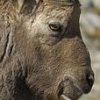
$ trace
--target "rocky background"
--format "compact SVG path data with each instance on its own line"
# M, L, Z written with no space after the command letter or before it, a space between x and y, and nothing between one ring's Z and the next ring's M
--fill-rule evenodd
M87 47L89 50L91 57L92 63L92 67L95 74L95 82L92 90L90 94L82 96L83 97L79 99L82 100L100 100L100 0L80 0L80 1L82 5L81 7L82 11L80 22L81 30L83 38L84 41L87 46Z

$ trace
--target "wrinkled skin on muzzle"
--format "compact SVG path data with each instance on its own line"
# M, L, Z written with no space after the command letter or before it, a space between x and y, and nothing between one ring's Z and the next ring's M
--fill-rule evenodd
M13 0L14 3L13 6L14 9L10 12L14 17L10 16L13 18L14 22L8 21L9 25L7 25L8 32L6 38L2 39L2 41L7 39L6 44L1 46L7 46L4 53L2 58L0 62L1 64L0 66L5 66L0 68L2 69L1 73L0 80L2 80L2 75L7 77L3 77L6 84L3 88L0 88L0 93L1 99L8 100L61 100L65 100L69 99L72 100L76 100L83 94L89 93L91 89L94 82L94 74L91 67L91 62L89 53L82 39L79 27L80 7L78 0L43 0L35 1L29 0L29 2L26 0L19 1L20 0L15 1ZM13 27L13 31L9 32L9 27ZM2 26L1 22L0 27ZM3 81L0 82L3 84ZM7 11L12 7L10 7ZM19 2L16 4L17 1ZM32 6L35 5L35 7Z

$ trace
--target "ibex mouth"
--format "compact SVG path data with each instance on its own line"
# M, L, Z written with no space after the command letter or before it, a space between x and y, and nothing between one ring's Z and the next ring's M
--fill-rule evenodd
M72 100L66 96L62 94L61 97L63 100Z
M71 80L68 79L60 83L59 88L58 86L59 90L58 94L59 98L62 98L59 100L76 100L84 93L82 89L81 90L80 86L75 83Z
M66 93L67 94L64 93L59 97L63 98L60 100L77 100L83 93L82 89L77 85L75 85L75 88L79 91L75 93L71 95L72 94L68 94ZM70 91L70 90L69 89L69 91Z

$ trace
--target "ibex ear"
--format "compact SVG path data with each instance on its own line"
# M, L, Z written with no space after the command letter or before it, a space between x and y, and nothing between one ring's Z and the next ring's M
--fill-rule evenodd
M18 13L27 14L31 12L36 6L40 0L13 0L13 3L18 12Z

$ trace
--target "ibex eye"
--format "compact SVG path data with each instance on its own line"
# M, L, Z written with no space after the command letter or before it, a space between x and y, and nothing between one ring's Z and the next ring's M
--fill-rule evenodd
M74 2L76 0L65 0L68 2Z
M60 23L51 23L50 22L49 27L52 31L61 31L62 25L61 27Z
M66 0L67 5L73 5L75 2L75 0Z

